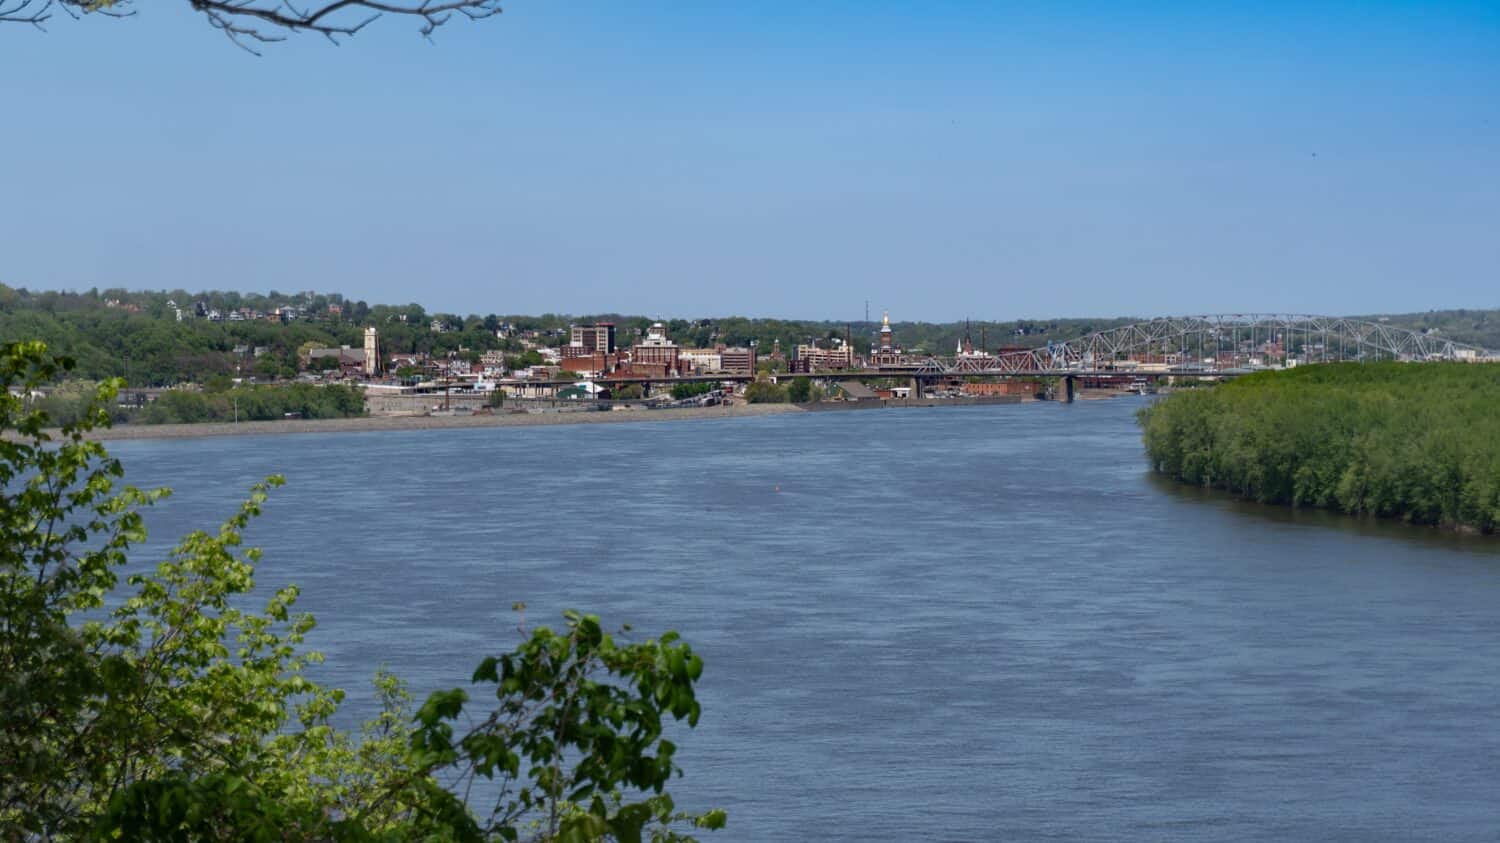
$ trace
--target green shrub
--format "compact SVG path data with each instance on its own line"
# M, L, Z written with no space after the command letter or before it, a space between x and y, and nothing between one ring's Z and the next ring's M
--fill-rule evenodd
M1247 498L1269 503L1329 508L1348 513L1402 518L1413 523L1463 525L1493 533L1500 517L1500 366L1454 363L1340 363L1255 374L1208 389L1174 393L1139 414L1147 453L1155 471L1194 484L1225 489Z

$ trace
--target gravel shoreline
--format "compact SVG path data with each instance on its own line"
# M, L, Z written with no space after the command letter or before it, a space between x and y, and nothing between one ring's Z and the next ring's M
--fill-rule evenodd
M749 417L804 412L801 408L786 404L755 404L692 408L598 412L566 412L454 416L386 416L312 420L304 419L214 423L144 425L125 425L92 431L88 438L102 440L197 438L216 436L327 433L375 431L400 431L469 428L638 422Z

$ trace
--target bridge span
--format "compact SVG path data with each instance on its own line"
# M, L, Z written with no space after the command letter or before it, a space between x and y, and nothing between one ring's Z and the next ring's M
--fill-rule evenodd
M1287 314L1219 314L1151 319L1033 348L1014 348L944 356L921 353L902 354L886 364L848 370L777 373L776 380L801 377L835 380L908 379L919 393L924 386L945 379L991 379L1014 378L1057 379L1071 391L1071 382L1080 378L1187 378L1224 379L1273 368L1335 361L1435 361L1500 362L1500 353L1431 333L1396 328L1378 320ZM640 384L646 387L688 382L746 382L756 379L754 372L681 376L606 377L609 384ZM538 387L562 387L571 381L532 382Z

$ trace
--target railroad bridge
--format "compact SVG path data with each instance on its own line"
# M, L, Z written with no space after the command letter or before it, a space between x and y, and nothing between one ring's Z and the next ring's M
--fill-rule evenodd
M779 374L776 378L811 377L841 380L908 379L918 397L926 386L946 380L1020 378L1056 380L1059 397L1071 397L1075 380L1107 377L1224 379L1279 366L1340 361L1437 361L1500 362L1500 353L1432 334L1396 328L1381 322L1349 318L1286 314L1222 314L1151 319L1033 348L945 356L918 354L901 355L896 361L863 369ZM755 373L667 378L651 377L610 379L612 383L640 383L646 386L695 381L750 381Z
M1059 394L1071 395L1074 379L1127 376L1151 379L1172 377L1227 378L1278 366L1337 361L1500 361L1500 354L1438 335L1395 328L1381 322L1347 318L1288 314L1221 314L1153 319L1093 333L1075 339L1034 348L944 356L907 354L897 363L857 371L822 374L849 379L908 377L916 389L943 379L1019 377L1059 380Z

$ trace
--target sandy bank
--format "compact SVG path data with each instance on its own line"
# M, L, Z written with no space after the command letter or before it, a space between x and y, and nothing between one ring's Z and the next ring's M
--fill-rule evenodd
M642 422L697 419L737 418L803 412L799 407L783 404L757 404L692 408L603 412L574 412L449 416L394 416L315 420L282 420L218 423L147 425L125 425L93 432L91 438L102 440L186 438L217 436L379 431L397 431L520 426Z
M376 416L344 419L251 421L247 422L147 425L124 425L91 433L90 438L104 440L191 438L218 436L425 430L520 426L587 424L737 418L817 411L859 411L1029 403L1034 399L1015 396L973 398L896 400L795 405L791 404L761 404L651 410L642 409L606 412L583 411L444 416ZM1079 395L1080 400L1120 397L1121 392Z

